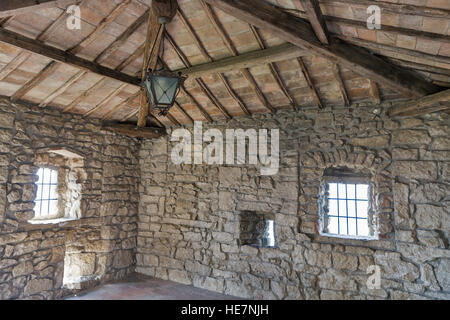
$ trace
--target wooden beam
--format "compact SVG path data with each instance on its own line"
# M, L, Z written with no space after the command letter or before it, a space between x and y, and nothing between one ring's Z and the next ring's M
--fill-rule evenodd
M110 101L120 93L127 85L128 84L122 84L117 88L115 89L111 92L100 102L93 108L87 112L82 115L85 117L87 117L91 115L107 105Z
M181 126L181 123L170 113L169 113L165 116L176 126Z
M375 4L381 8L383 12L387 12L396 14L418 16L422 16L440 18L448 18L450 14L450 10L437 8L414 5L410 5L409 3L399 4L392 2L388 2L388 0L382 1L376 1ZM353 5L365 8L364 10L371 5L374 5L374 1L370 0L319 0L320 2L325 4L330 3L340 4L344 6Z
M65 28L65 24L67 20L71 15L71 13L68 13L67 10L63 10L59 17L52 23L39 34L35 39L44 42L48 40L54 33L56 31L63 27Z
M279 73L275 64L276 63L270 62L268 65L271 73L273 77L277 83L279 87L289 101L291 108L295 110L296 109L296 105L295 101L291 95L290 94ZM249 25L252 32L259 45L262 50L266 49L266 46L256 27Z
M397 104L393 106L389 109L388 114L391 117L396 117L411 116L429 113L432 112L450 109L449 100L450 102L450 89L418 99L414 101L409 101Z
M318 93L315 87L307 69L306 66L300 56L297 60L300 67L302 73L311 91L314 100L318 106L318 107L322 109L324 107L321 101Z
M0 41L14 46L40 55L63 63L107 77L126 83L138 86L140 86L141 80L140 78L130 76L126 74L108 68L76 56L72 54L56 48L43 44L42 42L25 37L17 33L4 29L0 29Z
M432 73L450 76L450 69L447 69L428 65L420 63L417 63L405 60L390 58L389 60L393 62L394 63L406 68Z
M233 118L232 117L225 108L215 96L203 81L204 80L197 78L199 79L195 79L201 90L210 100L215 107L229 120Z
M0 3L0 18L15 15L25 14L29 12L34 12L37 10L54 7L59 7L64 8L70 5L75 4L81 0L2 0Z
M179 7L178 11L178 15L194 42L204 58L209 62L212 62L213 60L200 40L199 36L196 33L181 9Z
M59 66L57 62L53 61L49 63L35 76L24 85L11 96L11 101L16 101L23 97L23 96L40 83L47 77L52 73L53 73L58 66Z
M315 33L320 42L324 44L329 44L329 40L328 31L325 20L322 14L319 4L318 0L300 0L307 14L308 18Z
M63 109L63 112L69 112L85 98L93 92L99 88L105 83L106 79L107 78L102 78L98 81L91 87L87 90L85 91L67 106Z
M174 104L184 116L188 119L191 124L194 124L194 120L186 111L179 103L175 101L175 104Z
M450 39L447 35L436 33L401 27L397 27L383 24L380 25L380 30L390 32L396 33L400 35L412 36L449 43L450 43ZM367 22L363 21L348 19L327 15L323 15L325 21L329 24L336 24L340 26L346 26L367 29ZM294 9L283 9L283 11L293 14L303 19L308 20L308 16L306 12L300 10Z
M349 106L350 104L350 100L348 96L347 91L345 87L344 81L343 81L341 76L339 67L337 64L333 64L332 67L333 73L335 78L338 83L339 89L341 93L341 95L344 101L345 106Z
M200 0L201 3L209 19L212 23L217 32L221 37L223 42L232 54L234 56L238 56L239 54L237 50L234 46L229 36L216 15L210 6L204 0ZM276 111L270 104L259 87L254 78L248 69L244 68L240 70L243 76L246 78L257 97L263 105L267 109L271 112L275 112Z
M109 111L100 118L103 120L107 120L117 111L130 103L139 96L140 96L140 89L139 91L129 97L109 110Z
M181 9L178 10L178 15L193 40L196 44L197 47L207 62L213 62L212 57L208 53L206 49L203 45L195 31L192 26L187 19ZM242 110L246 115L252 115L248 108L245 104L243 100L239 97L233 89L232 89L230 84L226 78L222 73L218 73L219 78L222 82L230 96L235 100Z
M4 27L3 28L9 25L10 23L14 18L14 16L10 16L8 17L0 18L0 27Z
M147 9L145 13L142 15L122 33L113 43L97 56L94 62L99 63L103 61L115 51L125 43L134 32L144 23L148 20L148 16L151 9Z
M98 37L101 35L108 25L116 19L126 8L131 1L132 0L123 0L120 4L115 7L109 15L105 17L93 31L83 40L78 44L69 50L68 51L73 54L77 54L78 53L94 41Z
M220 102L213 94L203 81L202 79L196 77L195 81L201 90L208 98L211 102L227 119L231 119L232 117L225 108ZM188 59L182 51L175 42L168 32L166 32L165 37L168 41L182 62L186 67L190 67L191 65Z
M151 69L155 69L157 62L162 39L164 29L158 21L158 17L155 11L154 7L152 7L149 14L148 18L147 29L146 42L144 50L144 57L141 72L141 79L144 79L146 72L149 68ZM142 87L141 89L140 108L138 118L138 127L145 127L147 122L150 111L150 105L145 91Z
M87 73L86 71L79 71L73 76L68 80L60 87L54 91L45 98L43 99L39 105L40 107L44 107L53 100L64 92L68 88L74 83Z
M302 56L306 56L310 55L306 51L295 46L289 43L286 43L281 45L261 50L252 51L238 56L234 56L208 63L193 66L189 68L175 70L175 72L179 72L192 78L197 78L216 73L224 73L232 71L238 71L245 68L249 68L263 64L265 64L293 59Z
M167 134L165 128L153 127L146 127L140 128L135 126L131 124L115 123L105 123L102 125L102 129L114 132L120 134L134 137L150 139L158 138L163 136Z
M115 70L119 71L123 71L126 67L143 54L145 49L145 43L142 44L142 45L135 50L132 54L119 64L120 65L116 67Z
M428 54L423 52L418 51L374 42L342 35L338 35L336 38L361 47L365 48L378 54L393 58L398 58L399 56L403 56L407 55L413 57L412 60L416 61L418 57L422 61L426 61L429 63L445 64L450 66L450 57L437 55Z
M250 0L246 1L230 0L205 0L210 4L239 19L275 34L280 38L299 46L341 65L365 77L387 85L410 97L419 97L439 91L440 88L428 82L416 74L391 64L384 60L371 54L365 50L333 38L329 45L322 44L317 39L310 24L287 13L263 0Z
M381 99L379 91L378 86L375 82L369 79L369 92L372 98L373 98L373 102L377 105L378 105L381 103Z
M26 51L22 51L0 71L0 81L7 77L8 75L16 69L23 63L31 56L31 53L30 53Z
M186 89L183 84L183 86L181 86L180 91L189 98L192 103L197 107L205 119L205 120L209 122L213 122L213 120L209 114L198 102Z

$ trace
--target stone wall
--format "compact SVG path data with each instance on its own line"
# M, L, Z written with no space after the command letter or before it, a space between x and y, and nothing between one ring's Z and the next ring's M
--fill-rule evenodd
M0 99L0 299L56 299L69 292L62 288L64 276L79 279L83 283L76 285L72 284L72 289L84 288L100 282L120 278L134 270L137 226L139 168L137 156L139 145L136 140L101 130L100 121L83 119L79 116L61 113L55 110L10 103L8 99ZM37 153L50 148L67 149L83 156L86 176L81 192L81 219L57 224L37 225L27 223L33 216L36 174L35 158Z
M275 176L261 176L256 167L245 165L173 165L169 155L175 142L169 142L170 136L142 143L140 154L141 181L137 245L137 272L245 298L294 299L386 299L426 298L450 299L449 203L450 199L450 138L449 115L435 114L393 121L384 115L388 105L378 107L359 105L352 110L347 108L305 109L298 111L280 111L276 115L260 114L211 125L203 124L206 128L280 128L280 170ZM325 167L337 164L374 170L379 177L376 201L379 209L380 238L375 241L351 240L320 236L317 231L319 185ZM239 244L239 214L248 210L274 214L278 248L257 248ZM367 268L371 265L379 265L381 272L381 289L369 289Z

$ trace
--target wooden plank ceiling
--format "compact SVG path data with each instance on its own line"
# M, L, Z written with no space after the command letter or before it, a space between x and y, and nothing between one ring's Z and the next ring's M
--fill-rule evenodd
M448 94L435 94L450 86L450 4L449 0L394 1L320 0L271 0L266 2L276 6L266 10L276 10L286 26L275 21L258 21L258 9L245 12L238 0L179 0L179 11L166 29L163 54L158 63L172 70L180 70L190 75L168 116L152 115L152 123L168 126L191 124L194 120L211 121L262 112L275 112L279 109L315 106L319 108L369 101L376 103L400 99L418 98L429 94L433 98L425 98L427 112L446 110ZM10 15L0 14L0 95L31 102L43 107L55 107L65 111L106 120L137 122L140 103L139 86L151 0L94 0L68 1L41 1L47 4L29 11L14 4L4 8ZM81 9L81 30L66 29L66 6L78 2ZM380 30L370 30L366 27L367 7L376 3L382 9ZM372 63L382 57L382 66L399 73L399 77L379 74ZM408 110L420 113L419 103L405 111L400 104L391 115L408 115ZM311 32L311 38L300 37L288 30L294 26ZM264 0L245 1L246 7L266 8ZM353 53L360 57L368 57L371 63L350 61ZM340 45L353 50L346 56ZM400 79L404 73L413 78Z

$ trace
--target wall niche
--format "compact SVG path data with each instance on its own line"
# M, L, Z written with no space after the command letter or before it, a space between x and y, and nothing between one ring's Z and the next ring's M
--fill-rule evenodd
M239 214L239 245L247 245L260 248L276 248L277 244L276 238L274 217L274 213L267 213L252 211L241 211Z

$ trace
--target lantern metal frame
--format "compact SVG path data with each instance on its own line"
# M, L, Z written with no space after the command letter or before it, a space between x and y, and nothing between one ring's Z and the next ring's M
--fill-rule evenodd
M143 84L145 88L147 94L148 100L152 107L159 110L159 114L165 116L174 104L177 96L178 96L180 89L187 77L181 75L181 73L176 74L172 72L163 69L155 71L148 69L146 74L145 79ZM177 86L175 90L173 97L168 97L172 99L170 99L169 103L164 103L158 100L158 97L154 85L153 77L163 78L178 79ZM160 88L164 90L164 94L169 88ZM150 93L149 88L151 91Z
M145 89L150 106L155 109L159 109L159 115L166 116L171 107L173 106L179 93L180 89L184 82L187 78L187 76L183 76L180 72L176 74L168 70L164 70L164 66L163 66L158 70L147 69L142 85ZM170 103L163 103L160 101L158 99L154 85L156 81L153 81L152 77L176 79L178 80L176 89L173 96L169 102ZM164 54L164 37L167 20L165 17L159 17L160 28L163 28L162 33L161 46L163 50L161 56L162 58ZM160 88L164 91L160 98L171 88L164 88L160 86ZM152 51L153 53L154 48L153 46Z

